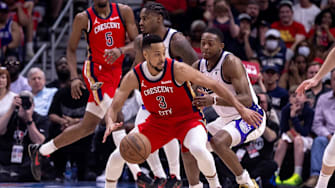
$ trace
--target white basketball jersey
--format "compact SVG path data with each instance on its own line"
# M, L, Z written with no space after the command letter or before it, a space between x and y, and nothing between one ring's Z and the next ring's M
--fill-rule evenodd
M165 36L164 37L163 41L165 48L165 53L166 57L171 58L173 58L170 52L170 43L173 36L175 34L179 31L176 30L171 28L168 28L168 30Z
M222 69L222 65L227 55L231 54L230 52L222 51L222 53L218 61L214 67L210 70L207 69L207 60L203 59L200 60L199 63L198 67L199 71L215 80L217 80L221 83L225 85L228 90L232 92L232 94L236 96L236 92L231 82L227 82L223 77L222 73L223 73ZM213 105L213 107L219 116L226 118L232 119L237 118L240 116L236 109L233 107L227 106ZM248 75L246 75L248 80L249 88L250 89L253 101L256 104L258 104L258 100L251 84ZM217 96L214 92L208 89L205 89L209 94L213 96Z

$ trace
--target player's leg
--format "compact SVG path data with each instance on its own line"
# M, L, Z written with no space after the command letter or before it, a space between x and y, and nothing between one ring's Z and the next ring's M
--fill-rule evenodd
M180 150L179 143L177 139L174 139L170 141L170 142L163 146L167 159L169 167L169 173L170 173L166 186L169 187L178 187L182 186L182 183L180 175Z
M327 187L329 180L335 169L335 138L333 135L324 153L323 159L321 172L316 186L315 188L327 188Z
M218 176L216 172L216 169L214 159L211 153L207 150L206 146L207 138L207 134L203 126L199 125L199 126L193 128L188 131L184 139L183 143L186 148L188 148L192 155L196 158L200 171L204 174L206 178L209 183L210 187L221 187L220 182L219 184Z
M182 152L181 154L182 156L185 173L186 174L189 185L190 188L202 188L203 186L203 185L200 181L199 177L200 175L200 171L197 164L197 161L192 154L188 151L186 152Z

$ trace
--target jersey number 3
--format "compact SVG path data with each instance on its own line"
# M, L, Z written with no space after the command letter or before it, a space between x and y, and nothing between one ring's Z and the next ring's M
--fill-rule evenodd
M158 96L157 95L156 100L159 101L159 107L162 109L166 109L167 107L166 100L165 102L165 97L163 96Z
M113 45L113 41L112 32L107 32L105 35L106 41L106 45L110 47L111 46Z

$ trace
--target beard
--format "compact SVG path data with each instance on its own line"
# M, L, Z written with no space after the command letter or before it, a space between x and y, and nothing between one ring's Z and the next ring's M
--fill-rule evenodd
M64 71L61 71L57 72L58 79L61 81L68 81L66 80L70 79L70 71L68 70Z
M107 6L108 2L104 3L98 3L97 7L98 6L100 8L105 8Z

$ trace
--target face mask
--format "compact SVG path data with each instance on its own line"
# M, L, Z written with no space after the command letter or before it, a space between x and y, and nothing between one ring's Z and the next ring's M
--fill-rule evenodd
M302 46L298 48L298 54L300 55L304 55L302 56L308 57L310 53L310 51L309 47L305 46Z
M271 51L273 51L278 47L279 43L279 41L278 40L268 39L270 40L266 40L265 44L265 48Z

